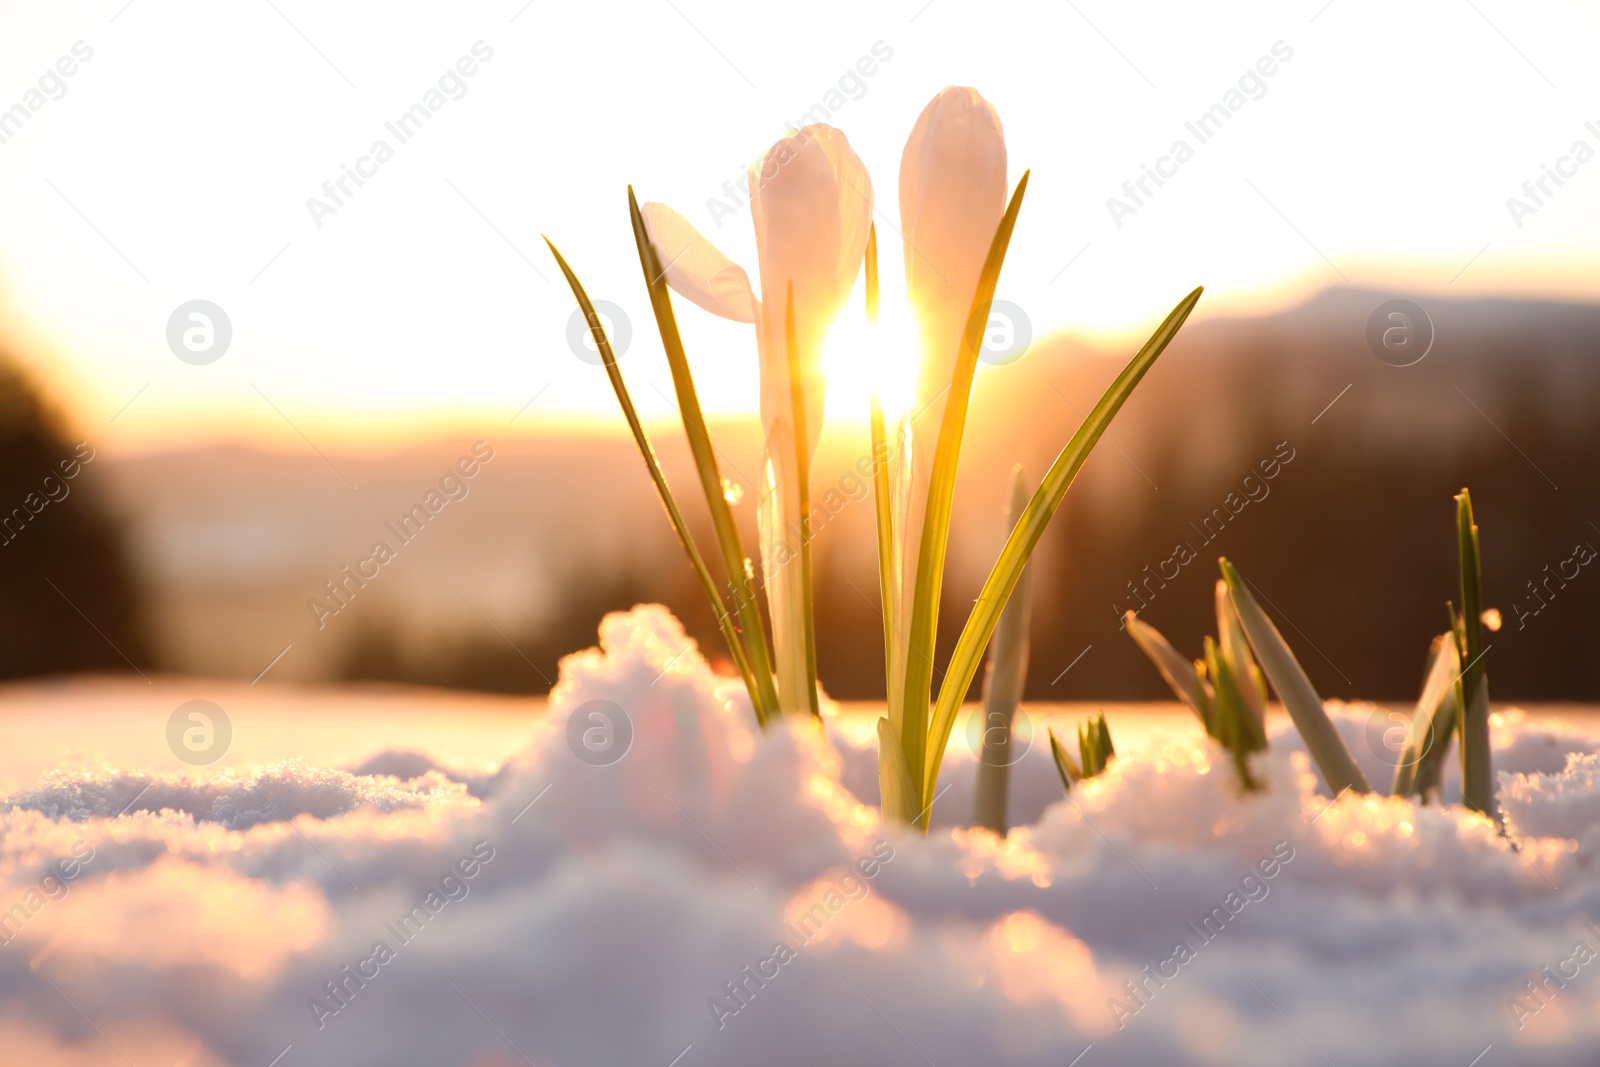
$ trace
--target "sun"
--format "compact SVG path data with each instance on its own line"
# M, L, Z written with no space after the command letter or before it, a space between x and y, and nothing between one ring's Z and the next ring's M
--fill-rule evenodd
M826 419L830 422L868 423L873 390L879 388L887 424L891 425L910 408L920 356L918 336L912 312L908 305L885 292L880 307L880 320L875 327L867 322L859 301L854 299L834 322L824 342L822 360L827 382Z

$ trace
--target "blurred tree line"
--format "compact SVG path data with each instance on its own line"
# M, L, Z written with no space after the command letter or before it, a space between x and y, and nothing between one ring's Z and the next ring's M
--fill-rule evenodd
M18 367L0 353L0 678L78 671L154 670L154 644L143 621L141 590L130 565L123 534L99 490L93 442L71 434Z
M1121 629L1120 612L1132 607L1192 656L1211 629L1216 556L1228 555L1251 582L1327 698L1414 699L1430 637L1446 628L1445 602L1458 596L1451 495L1469 485L1482 530L1486 601L1504 615L1486 660L1496 699L1600 701L1600 561L1580 563L1600 542L1600 308L1527 301L1422 301L1436 328L1431 350L1413 367L1384 364L1367 346L1367 319L1391 294L1342 289L1275 316L1202 321L1186 329L1134 395L1080 475L1035 555L1030 700L1165 699L1167 691ZM159 666L123 535L97 486L104 473L17 370L0 360L0 677ZM553 608L522 626L459 631L367 612L348 638L334 676L534 694L549 689L561 656L593 645L600 616L642 602L667 603L713 662L726 660L713 617L661 518L662 560L622 560L612 569L573 568ZM980 368L960 479L936 663L944 663L1004 534L998 514L1014 461L1035 482L1126 357L1060 339L1041 342L1015 365ZM819 670L827 691L842 699L881 699L883 659L870 496L832 517L815 540ZM818 459L818 486L857 455ZM747 454L732 432L718 441L742 463ZM747 550L757 545L751 506L743 508Z
M1496 699L1600 701L1600 561L1573 569L1576 546L1600 544L1600 308L1521 301L1425 301L1437 334L1425 359L1409 368L1382 363L1366 345L1367 319L1391 294L1339 289L1277 316L1204 322L1188 328L1140 387L1084 469L1037 551L1028 697L1035 700L1166 699L1169 693L1120 627L1120 613L1132 607L1191 656L1214 627L1212 592L1218 555L1227 555L1253 583L1322 694L1328 698L1415 699L1431 637L1447 629L1446 601L1459 598L1452 495L1470 486L1482 532L1486 601L1505 616L1486 659ZM1057 343L980 376L957 497L951 555L983 566L954 566L946 584L936 663L944 663L1001 540L999 504L1012 462L1021 461L1035 483L1124 358ZM815 541L819 667L824 686L839 699L881 699L883 662L870 500L849 506ZM599 615L641 601L667 602L714 657L722 644L686 562L676 564L644 573L574 578L559 622L513 636L550 679L559 654L592 645ZM494 633L467 636L408 667L396 641L374 630L354 647L346 674L532 692L546 684ZM1194 553L1181 567L1171 563L1180 544Z

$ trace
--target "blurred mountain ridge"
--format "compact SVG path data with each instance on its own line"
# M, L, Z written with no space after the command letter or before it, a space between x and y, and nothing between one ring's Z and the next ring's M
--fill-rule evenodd
M1192 655L1209 622L1216 554L1228 554L1284 613L1285 629L1326 697L1414 697L1430 636L1442 630L1455 572L1451 493L1470 484L1481 521L1489 602L1509 605L1583 537L1600 546L1600 425L1600 306L1529 300L1415 298L1433 324L1432 348L1414 367L1389 366L1367 346L1367 322L1381 304L1408 294L1337 288L1269 316L1204 318L1187 326L1114 422L1039 548L1030 698L1041 699L1159 698L1162 686L1117 627L1114 605L1134 606L1128 587L1188 537L1200 556L1149 600L1144 616ZM251 677L291 643L273 678L376 677L526 691L542 690L560 654L591 644L599 612L649 598L670 604L714 655L717 635L619 417L617 429L590 434L484 431L496 454L455 501L319 629L307 606L472 445L466 437L425 441L383 456L284 454L233 445L104 460L103 476L149 596L159 660L176 670ZM1036 480L1130 354L1058 335L1040 340L1016 364L979 367L959 485L940 649L949 646L1004 535L999 518L1012 462ZM845 502L816 538L820 659L824 685L841 698L874 698L882 684L871 499L840 493ZM1589 666L1600 642L1600 578L1585 574L1522 631L1499 634L1490 673L1497 695L1527 699L1600 699L1600 673ZM753 419L713 426L726 477L745 488L739 513L751 554L759 435ZM1281 445L1296 458L1208 544L1194 528ZM812 470L818 491L842 483L867 447L865 426L836 421L828 426ZM660 425L651 432L682 503L711 543L681 430Z

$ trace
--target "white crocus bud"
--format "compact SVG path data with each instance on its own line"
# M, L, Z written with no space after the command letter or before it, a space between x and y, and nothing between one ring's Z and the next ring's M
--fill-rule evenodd
M929 477L950 382L983 266L1006 205L1007 155L1002 127L995 109L973 88L949 87L939 92L920 113L903 151L899 181L900 214L908 298L918 323L921 356L911 408L895 437L894 507L896 544L894 574L899 618L910 620L924 524ZM890 652L890 719L900 728L905 715L924 715L928 709L901 709L896 701L910 656L908 622Z
M922 410L949 384L983 265L1007 202L1007 155L1002 126L994 107L973 88L949 87L937 94L922 111L904 148L899 179L900 210L908 297L918 320L923 349L913 412Z
M800 561L802 546L811 535L800 494L802 459L807 467L821 430L825 387L821 352L826 333L847 299L863 260L872 214L872 187L864 167L841 132L825 125L812 125L781 138L749 172L751 204L757 242L762 298L759 339L761 358L761 412L766 433L762 493L758 511L765 582L772 620L780 706L789 713L807 709L810 697L807 643L809 597ZM805 440L797 435L791 366L798 369ZM795 352L791 363L787 327L792 300Z
M824 384L820 353L827 331L846 302L862 264L871 221L873 189L865 168L841 132L827 125L811 125L782 137L749 171L750 197L757 244L762 296L762 415L769 429L778 419L788 419L793 405L788 391L789 357L785 333L788 294L792 285L795 326L808 444L813 449L822 424Z
M750 170L749 184L758 255L761 298L756 299L745 271L726 257L676 211L648 202L640 212L671 289L720 317L756 324L760 369L760 407L765 436L759 516L763 575L771 614L780 706L787 712L808 709L810 684L806 648L808 597L799 561L802 542L809 536L800 504L799 472L815 448L823 421L825 384L821 350L829 328L847 300L862 265L872 216L872 186L866 170L840 131L820 123L791 132L774 144ZM787 321L792 301L805 441L797 440Z

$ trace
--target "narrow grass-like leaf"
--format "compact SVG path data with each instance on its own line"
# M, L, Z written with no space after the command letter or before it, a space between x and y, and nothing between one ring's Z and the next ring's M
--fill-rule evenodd
M897 604L895 592L894 527L892 499L888 466L888 447L880 386L875 384L871 396L870 429L876 521L881 614L883 618L886 682L892 686ZM869 230L865 262L866 292L866 311L869 327L875 339L879 316L879 284L876 231L874 224Z
M1219 733L1217 721L1217 708L1214 696L1214 688L1210 682L1206 662L1202 659L1194 661L1192 670L1196 680L1196 692L1200 700L1200 716L1209 736L1217 737Z
M1232 603L1226 582L1220 579L1215 584L1215 607L1218 625L1216 656L1219 670L1213 670L1220 704L1228 709L1229 716L1238 720L1230 725L1233 746L1239 754L1265 751L1268 745L1265 729L1265 697L1260 672ZM1249 776L1241 772L1247 786L1252 786Z
M1003 610L1030 556L1080 468L1118 410L1176 334L1204 292L1198 287L1180 302L1108 388L1053 463L1003 547L962 630L942 684L932 719L922 788L927 791L935 781L957 713Z
M1434 708L1428 706L1429 690L1436 673L1440 673L1441 650L1448 644L1453 646L1453 634L1446 634L1433 638L1425 664L1423 687L1416 705L1406 720L1405 740L1397 760L1390 791L1391 797L1410 797L1415 791L1417 765L1424 754L1431 750L1434 742L1431 732ZM1397 717L1397 713L1389 713L1391 721Z
M929 713L937 624L956 473L979 350L1002 267L1029 180L1029 172L1023 172L994 236L974 294L952 375L932 464L912 598L902 729L907 761L923 790L922 803L931 795L939 758L929 748Z
M1139 621L1132 611L1124 615L1124 625L1176 694L1195 710L1209 736L1229 751L1242 787L1247 791L1258 791L1263 787L1251 772L1248 756L1268 748L1264 725L1264 700L1261 677L1227 593L1226 582L1218 581L1216 605L1219 630L1225 639L1205 638L1203 658L1190 664L1155 629Z
M800 616L805 665L805 697L810 714L820 718L817 681L811 542L810 461L804 394L794 314L793 283L791 279L786 292L785 324L797 474L796 478L801 532L799 550L802 604Z
M1215 640L1208 635L1203 640L1202 662L1213 691L1213 737L1232 752L1235 732L1233 719L1234 703L1231 681L1224 677L1224 669L1219 662Z
M1460 715L1459 693L1460 679L1460 662L1453 634L1446 634L1439 657L1448 662L1448 668L1438 668L1447 675L1441 682L1445 689L1437 705L1431 724L1433 744L1422 756L1417 766L1414 792L1426 803L1436 799L1442 803L1443 791L1443 771L1448 756L1450 742L1457 732Z
M1336 796L1345 789L1364 794L1372 791L1363 774L1326 713L1321 700L1303 669L1276 627L1259 606L1235 568L1225 559L1220 559L1219 564L1240 622L1269 681L1283 703L1325 780Z
M1254 717L1256 724L1262 728L1261 738L1264 749L1265 698L1260 672L1249 650L1248 643L1232 606L1226 583L1219 579L1215 586L1215 612L1217 617L1219 653L1231 673L1244 707Z
M1242 693L1241 680L1220 644L1207 637L1205 643L1206 660L1215 691L1217 738L1229 752L1242 787L1249 792L1259 791L1263 786L1250 771L1249 756L1267 749L1267 742L1262 724L1255 716Z
M1410 720L1406 744L1400 758L1391 792L1393 796L1421 795L1427 801L1429 784L1436 788L1454 726L1454 686L1459 670L1459 660L1453 634L1446 633L1433 638L1423 689Z
M1124 627L1136 644L1154 664L1158 672L1181 701L1190 707L1200 718L1209 733L1211 724L1206 710L1208 694L1204 690L1205 681L1197 673L1194 662L1183 657L1157 629L1139 620L1135 612L1129 611L1124 614Z
M1115 757L1115 750L1104 714L1100 713L1097 717L1090 719L1078 727L1078 736L1082 776L1089 779L1102 773L1111 759Z
M1443 772L1449 752L1450 741L1455 735L1460 716L1459 697L1456 685L1452 684L1439 704L1432 722L1433 749L1426 753L1417 766L1414 791L1424 804L1435 802L1443 803Z
M985 827L1003 836L1007 831L1007 803L1014 717L1023 696L1029 652L1030 567L1026 568L1001 617L990 647L990 660L985 676L981 705L984 718L980 758L976 773L974 825ZM1007 529L1018 520L1030 497L1020 464L1013 468L1012 496L1006 513Z
M1479 531L1475 521L1469 492L1465 488L1456 497L1462 608L1456 625L1458 652L1462 660L1460 714L1463 800L1467 807L1499 820L1491 764L1488 687L1483 658L1481 571Z
M546 237L546 242L573 292L590 327L611 384L642 457L675 532L699 579L736 665L746 686L759 721L764 725L767 720L759 689L759 678L753 674L744 643L735 627L703 558L694 541L672 494L653 448L638 416L616 364L616 359L600 319L580 282L556 247Z
M1055 733L1052 726L1047 730L1053 758L1065 791L1070 792L1073 785L1085 777L1084 771L1072 757Z
M636 244L657 324L672 375L678 406L709 510L738 619L738 629L749 674L750 695L762 723L777 715L778 703L765 628L753 588L753 576L725 491L715 452L699 402L685 350L677 326L665 270L647 230L631 185L628 191L630 213ZM727 613L719 597L719 614Z
M886 817L897 817L909 822L917 813L917 796L912 777L904 761L901 743L894 727L886 716L878 720L877 727L879 743L879 778L881 807Z

